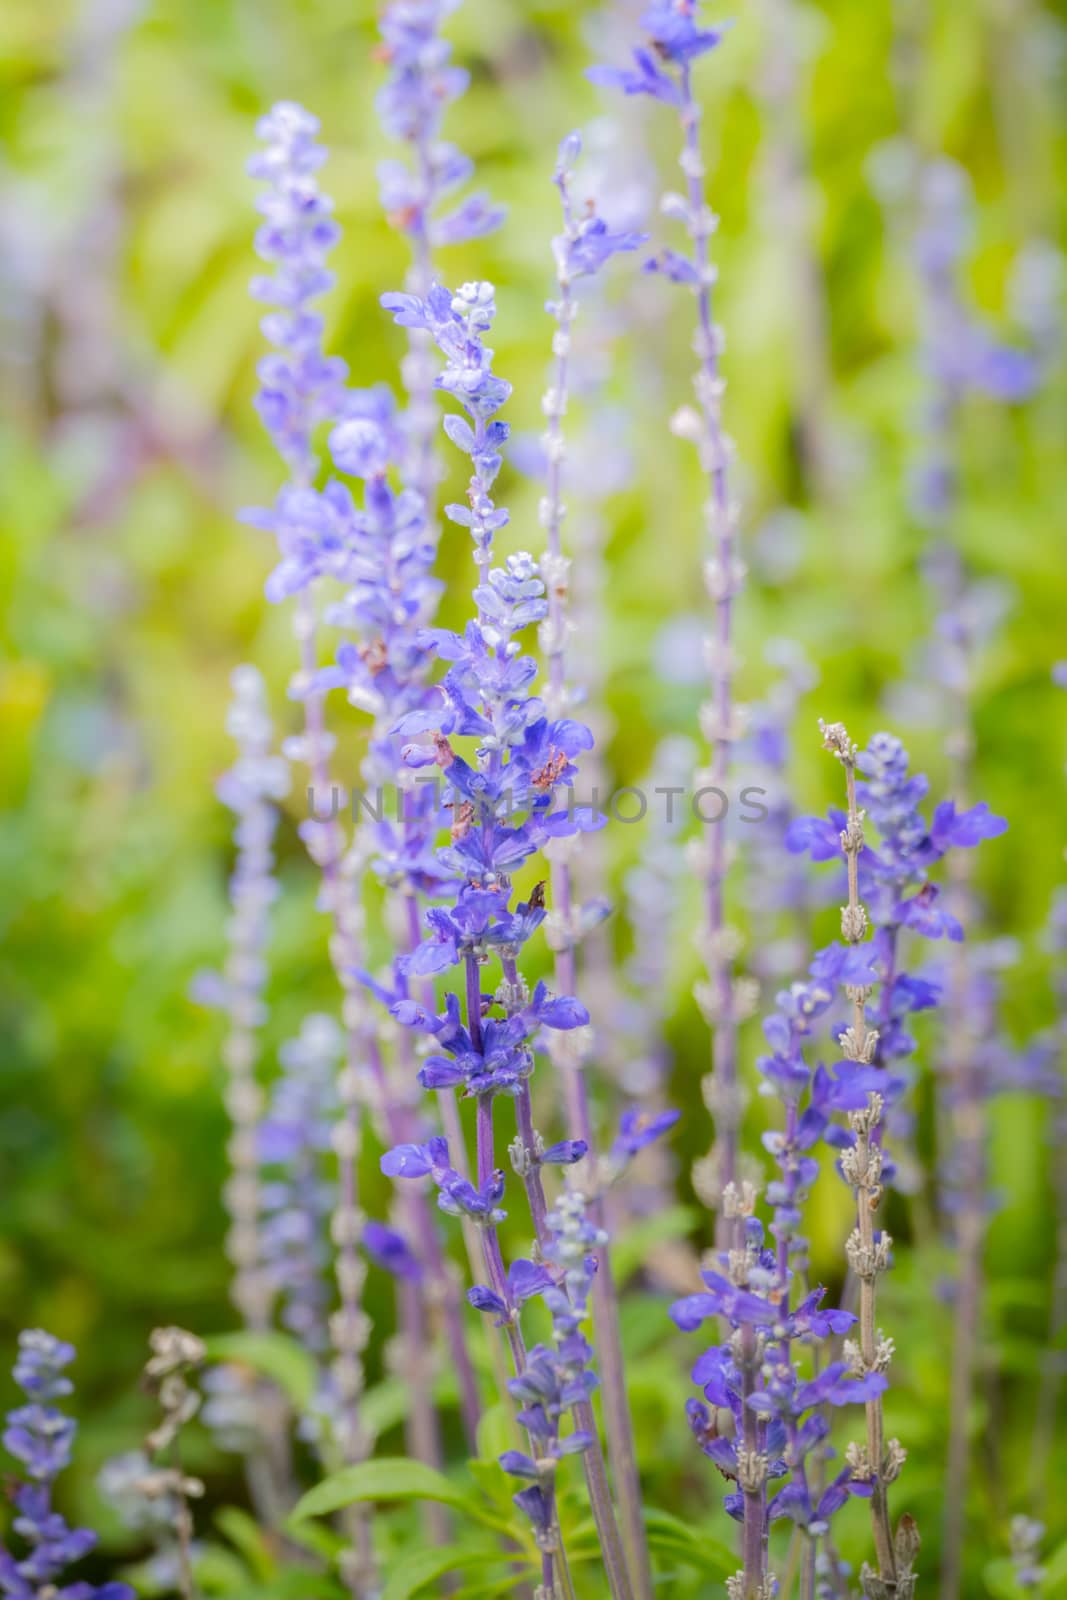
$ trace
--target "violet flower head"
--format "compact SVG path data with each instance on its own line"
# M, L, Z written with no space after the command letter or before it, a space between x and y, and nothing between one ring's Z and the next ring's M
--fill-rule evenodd
M378 168L382 203L390 223L408 238L412 255L407 287L419 296L427 296L435 276L434 251L439 247L467 241L497 229L506 212L480 191L471 193L442 212L441 207L463 189L473 172L473 164L463 152L441 138L442 120L449 105L468 88L469 74L451 62L451 48L441 34L442 25L460 0L390 0L380 16L381 56L388 66L388 77L377 98L378 115L387 133L408 146L407 159L383 161ZM408 350L400 368L409 403L402 421L405 437L403 460L407 485L422 495L428 527L436 540L436 487L442 472L434 441L438 411L433 399L434 364L426 331L408 329Z
M257 253L274 268L271 276L256 277L251 286L252 296L276 307L263 321L263 333L277 350L258 364L261 386L256 402L259 413L298 485L307 485L315 469L310 437L315 424L335 414L348 369L340 359L325 357L322 347L323 320L313 303L335 283L325 263L341 232L332 217L332 202L320 191L315 174L327 156L325 150L315 142L319 120L294 102L279 102L256 126L265 148L250 159L247 170L267 185L257 204L265 219L256 236Z
M446 215L433 214L442 200L469 180L474 166L462 152L439 138L445 110L469 87L469 73L451 62L451 47L441 35L441 26L460 0L393 0L383 8L379 23L382 43L378 54L388 67L388 78L375 100L379 118L387 134L411 147L411 163L393 160L379 164L382 203L391 225L415 240L417 267L420 246L461 243L495 231L507 213L481 192L471 194ZM429 283L416 284L424 293Z
M60 1581L66 1569L84 1557L95 1545L98 1537L88 1529L71 1528L52 1505L53 1485L60 1472L69 1464L77 1425L53 1403L70 1395L74 1387L64 1373L76 1353L71 1345L41 1330L27 1330L19 1335L19 1351L13 1375L28 1401L8 1414L3 1435L4 1448L20 1463L26 1479L11 1491L16 1513L12 1530L26 1547L21 1557L0 1544L0 1591L14 1600L133 1600L133 1591L126 1583L108 1583L98 1586L82 1581L64 1584Z
M316 500L327 502L336 548L344 553L339 569L350 586L343 599L327 609L327 621L352 636L339 647L335 666L319 672L307 688L312 693L343 686L352 704L373 717L375 725L363 775L373 783L395 782L402 763L400 744L389 734L393 723L425 704L425 682L435 657L421 636L435 610L443 585L432 573L436 543L427 523L425 503L418 491L393 488L387 470L395 459L395 405L390 394L366 390L361 414L355 416L352 395L347 404L349 415L332 429L329 439L330 454L339 470L362 480L362 505L340 481L332 477ZM375 835L376 852L391 856L405 847L386 824ZM412 876L424 842L422 836L410 843ZM406 809L412 817L420 808L410 801Z
M553 250L561 292L577 279L594 276L616 255L633 252L647 241L649 235L631 230L612 230L591 201L580 211L575 211L570 192L575 166L581 154L582 142L579 133L573 132L560 143L554 180L563 201L564 231L553 239ZM573 316L571 308L550 303L548 309L559 321L565 337Z
M702 1272L706 1290L675 1302L670 1316L683 1331L695 1330L708 1318L720 1318L735 1331L735 1338L706 1350L691 1372L707 1403L687 1401L687 1417L701 1450L735 1486L724 1496L726 1512L747 1526L754 1515L761 1537L770 1522L787 1516L814 1537L824 1531L832 1514L852 1495L866 1496L865 1481L848 1467L820 1493L808 1483L806 1459L826 1438L828 1427L818 1408L863 1402L886 1389L886 1380L880 1373L857 1378L844 1362L831 1362L810 1379L803 1379L792 1355L793 1343L813 1344L849 1330L856 1320L851 1313L822 1310L823 1290L814 1290L790 1310L787 1303L791 1275L775 1252L766 1246L763 1225L750 1214L744 1216L743 1249L719 1256L719 1268ZM735 1426L729 1435L719 1433L708 1406L730 1412ZM762 1478L755 1482L746 1455L754 1448L767 1460ZM789 1479L772 1497L766 1487L780 1478ZM767 1349L761 1362L756 1356L761 1340Z
M973 847L1006 831L1007 823L982 802L960 812L953 801L940 802L929 821L920 809L928 794L928 779L910 772L908 753L897 736L880 732L856 756L856 767L864 776L856 786L857 799L879 835L876 845L865 840L857 853L858 888L875 936L864 952L880 987L878 1002L867 1007L867 1021L877 1037L873 1065L883 1073L876 1088L887 1108L897 1107L909 1082L906 1064L916 1048L909 1017L939 1003L940 988L903 970L901 943L906 931L928 940L962 941L963 927L944 903L940 887L930 874L950 850ZM813 860L839 862L847 818L844 812L833 808L826 819L796 817L787 830L786 841L789 851L810 854ZM896 1111L886 1120L891 1129L902 1134L908 1131L909 1121ZM896 1169L886 1154L882 1176L890 1182Z
M704 27L699 20L700 0L655 0L641 13L640 26L649 36L652 49L634 49L632 68L598 66L588 69L586 76L597 85L621 89L627 95L646 94L677 107L684 103L685 91L674 77L659 64L665 63L686 73L693 61L719 44L726 30L722 27Z
M580 1425L563 1434L561 1424L574 1409L586 1406L598 1384L591 1366L594 1351L580 1330L589 1312L589 1300L596 1268L596 1250L606 1244L606 1236L588 1219L585 1200L579 1192L567 1190L547 1218L548 1237L544 1253L553 1273L524 1262L524 1299L538 1293L552 1316L552 1345L537 1345L529 1351L524 1369L507 1387L520 1405L517 1420L526 1428L536 1455L510 1451L500 1458L501 1467L513 1476L534 1481L537 1491L522 1490L513 1498L538 1530L542 1527L545 1507L551 1505L555 1490L555 1465L563 1458L584 1453L593 1443L593 1435Z

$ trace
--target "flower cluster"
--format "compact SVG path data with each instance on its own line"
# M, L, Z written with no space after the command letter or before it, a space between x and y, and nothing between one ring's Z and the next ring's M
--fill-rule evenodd
M874 981L864 952L833 943L815 957L807 979L782 992L763 1028L771 1051L757 1062L767 1090L783 1102L784 1126L763 1140L780 1171L767 1190L775 1248L768 1247L763 1225L753 1214L757 1193L749 1183L728 1187L724 1197L727 1215L738 1220L744 1244L719 1256L717 1268L703 1272L705 1290L676 1302L670 1312L678 1326L689 1331L711 1316L721 1318L734 1330L730 1340L705 1352L692 1373L714 1411L699 1401L688 1402L688 1419L700 1446L734 1485L724 1504L745 1526L746 1571L763 1572L758 1552L762 1532L771 1521L787 1516L809 1534L811 1560L833 1514L851 1495L869 1495L869 1480L848 1466L819 1490L809 1478L808 1457L822 1449L829 1430L824 1407L866 1401L887 1386L883 1373L855 1372L847 1362L831 1361L803 1378L794 1344L810 1348L849 1329L857 1319L849 1312L823 1310L824 1290L812 1290L791 1306L792 1293L807 1269L806 1244L801 1231L804 1204L819 1167L813 1151L821 1139L839 1148L849 1145L850 1134L832 1122L833 1113L866 1105L871 1068L842 1062L835 1076L821 1065L812 1070L803 1053L841 990ZM720 1407L733 1417L733 1433L721 1433L715 1416ZM772 1497L767 1487L780 1477L787 1480Z
M982 802L960 812L952 800L938 803L928 823L920 808L930 788L923 774L910 775L908 754L897 736L880 732L857 754L856 765L864 780L857 783L857 798L879 834L877 847L864 841L857 853L858 891L874 931L870 957L880 988L879 1006L867 1009L876 1065L894 1069L881 1080L879 1091L887 1107L899 1102L908 1081L901 1069L916 1049L909 1018L937 1004L941 992L932 982L904 971L901 965L901 936L906 930L925 939L961 941L964 933L957 917L945 906L939 886L931 880L931 871L952 849L971 848L1003 833L1008 825ZM834 807L825 818L797 817L787 831L787 847L795 853L808 853L814 861L840 860L842 839L848 831L848 815ZM886 1156L882 1178L890 1181L896 1168Z
M434 216L440 201L470 180L474 163L453 145L440 140L440 131L446 109L468 88L469 72L451 62L451 48L441 35L441 25L460 0L393 0L383 8L379 23L381 42L379 57L387 64L388 78L376 97L376 108L383 127L391 137L410 146L411 162L391 160L380 163L378 170L383 207L391 224L412 238L418 263L422 246L462 243L496 230L506 213L481 192L470 195L448 214Z
M409 239L412 257L408 286L417 295L426 296L434 279L434 252L437 247L465 242L494 231L506 214L482 192L471 193L450 211L440 214L440 204L463 187L474 173L471 159L439 136L445 111L468 88L469 73L451 62L451 48L441 34L442 24L460 0L393 0L382 10L380 55L388 67L388 76L377 97L378 116L387 134L408 146L408 159L382 161L378 170L382 201L388 220ZM437 409L433 400L434 361L425 332L409 330L409 348L400 370L410 402L403 423L405 437L404 466L411 487L421 494L431 532L437 533L433 502L440 471L435 444Z
M532 691L538 666L522 653L517 634L547 615L543 584L532 557L520 553L492 566L493 535L508 522L492 495L508 430L497 414L512 391L494 371L486 340L496 310L492 285L472 282L454 293L436 284L426 298L387 294L382 301L402 326L426 330L446 358L438 383L468 414L447 416L444 430L472 464L467 506L448 506L449 519L471 530L478 575L473 597L478 612L462 633L430 629L422 637L448 665L431 701L399 719L392 730L407 740L403 757L414 768L434 765L442 772L452 819L449 842L433 852L450 883L450 904L427 912L428 935L397 963L401 983L462 966L464 1000L450 993L443 1013L405 995L392 1000L394 1018L432 1040L419 1078L426 1089L459 1089L476 1103L477 1171L472 1181L453 1163L446 1138L398 1145L383 1158L383 1170L397 1177L432 1177L441 1208L477 1223L488 1282L475 1291L475 1303L494 1312L508 1339L515 1381L539 1391L548 1380L536 1357L528 1357L517 1319L518 1305L538 1276L526 1261L505 1268L497 1235L506 1180L495 1159L494 1103L501 1094L515 1101L518 1136L510 1149L542 1253L550 1240L541 1168L580 1160L587 1148L579 1138L546 1149L532 1122L529 1080L543 1030L573 1030L588 1022L588 1013L574 996L551 996L542 983L531 992L518 968L523 948L545 918L544 885L512 908L511 878L547 841L598 826L601 819L576 806L556 809L557 794L574 782L573 758L592 741L587 728L568 719L551 718ZM624 1566L597 1438L591 1434L585 1468L613 1593L621 1593ZM535 1521L543 1558L543 1583L550 1593L561 1548L554 1506L539 1482ZM495 957L502 979L492 996L482 993L481 968ZM473 763L458 751L452 739L474 740Z
M589 1426L589 1402L598 1382L591 1366L594 1351L580 1330L589 1313L589 1299L596 1270L595 1251L606 1243L606 1235L588 1219L583 1195L571 1190L561 1196L556 1209L546 1217L547 1237L543 1255L553 1270L516 1262L512 1270L523 1268L518 1287L523 1300L538 1293L552 1316L553 1344L532 1347L521 1372L509 1384L509 1392L522 1405L517 1418L527 1430L535 1453L505 1452L499 1463L509 1474L530 1481L530 1486L515 1495L516 1502L529 1518L539 1538L551 1528L553 1517L555 1464L563 1458L584 1453L594 1445L594 1435ZM561 1422L571 1412L580 1424L562 1435Z
M64 1371L76 1354L72 1346L39 1329L20 1333L18 1356L13 1375L27 1402L8 1413L3 1436L4 1447L20 1464L26 1476L11 1492L15 1507L14 1531L27 1547L21 1557L0 1545L0 1589L13 1600L43 1600L48 1595L60 1600L133 1600L133 1590L125 1583L109 1582L99 1586L84 1581L60 1582L67 1568L82 1559L97 1543L95 1532L71 1527L51 1503L56 1476L69 1464L77 1425L54 1404L72 1393L74 1387Z
M266 147L250 159L248 171L267 185L257 204L265 219L256 237L257 253L274 268L272 275L256 278L251 285L252 296L276 307L262 323L264 335L277 349L259 363L260 390L255 405L279 452L291 470L297 487L309 484L315 466L310 435L317 422L337 416L347 370L343 362L322 352L323 320L313 304L335 281L325 262L340 235L329 198L320 191L315 175L327 152L315 142L319 121L296 103L280 102L258 123L257 134ZM299 525L285 535L295 558L300 546Z

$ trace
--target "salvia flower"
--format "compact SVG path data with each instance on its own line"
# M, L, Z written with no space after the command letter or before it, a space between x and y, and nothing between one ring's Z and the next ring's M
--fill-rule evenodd
M439 31L448 15L456 9L460 0L394 0L383 8L379 22L382 43L378 54L388 68L388 78L376 97L376 109L388 135L410 146L410 162L389 161L379 164L382 203L392 225L417 241L450 245L483 236L499 226L506 212L481 193L470 195L448 214L434 215L441 201L469 180L474 166L456 147L439 139L446 108L464 93L470 80L466 70L451 63L451 48Z
M346 374L345 363L322 352L323 320L313 303L335 283L325 261L340 236L329 199L319 189L316 172L325 159L325 150L316 143L319 121L295 102L279 102L256 126L264 148L249 161L248 172L266 184L258 204L264 219L256 238L257 253L274 268L271 275L255 279L250 289L254 297L276 307L262 322L264 335L277 350L258 364L261 387L255 404L280 454L289 466L298 485L307 485L315 468L310 434L318 422L336 415Z
M65 1372L75 1354L73 1346L39 1329L21 1332L13 1377L28 1401L8 1413L3 1434L4 1447L18 1462L25 1476L11 1491L16 1513L12 1530L25 1547L21 1556L0 1545L0 1590L13 1600L133 1600L133 1590L125 1583L111 1582L99 1586L83 1581L61 1582L66 1569L83 1558L97 1544L96 1534L87 1529L71 1528L51 1503L56 1476L69 1464L77 1425L53 1403L70 1395L73 1387Z
M926 939L962 941L964 929L943 901L941 890L931 877L932 870L953 849L969 849L1004 832L1008 825L983 802L959 812L953 800L939 803L928 820L920 808L930 789L926 777L910 772L907 751L895 734L875 734L865 750L856 752L857 800L878 832L877 844L864 840L855 855L858 897L862 897L864 918L875 928L870 957L880 983L880 1002L867 1008L876 1066L893 1070L880 1081L883 1104L891 1108L901 1097L907 1083L906 1063L916 1047L910 1017L937 1004L941 991L927 980L909 974L901 967L901 942L906 931ZM849 827L847 814L833 808L826 819L796 818L787 829L786 842L792 852L809 854L813 860L840 860L841 842ZM890 1181L895 1170L888 1156L884 1157L883 1180Z
M409 997L393 1003L393 1015L405 1026L430 1035L442 1053L428 1056L421 1075L424 1087L459 1087L476 1102L477 1163L473 1181L453 1167L445 1139L400 1144L385 1156L382 1168L399 1176L432 1176L441 1208L477 1223L487 1277L482 1300L504 1326L516 1381L522 1381L529 1362L497 1233L505 1180L495 1158L494 1102L501 1093L515 1100L518 1136L511 1157L525 1190L538 1242L547 1243L547 1209L540 1177L544 1145L533 1126L528 1076L544 1029L575 1029L589 1022L585 1008L573 996L552 996L541 983L531 992L518 967L524 947L545 917L544 884L512 909L513 873L548 841L597 826L602 820L575 806L557 809L557 797L574 782L573 756L590 743L589 731L566 719L553 719L533 692L537 663L522 653L517 634L546 616L543 584L533 558L522 552L492 567L494 533L508 521L491 496L508 430L497 415L512 390L493 370L492 352L485 341L496 311L493 287L476 281L454 292L435 284L427 297L387 294L382 301L401 325L426 329L446 359L438 383L466 412L446 417L445 432L472 463L467 505L446 508L450 519L471 530L478 573L474 596L477 614L462 634L428 629L425 637L448 666L431 704L400 719L393 731L408 739L404 758L413 766L435 765L442 773L452 814L451 840L435 856L453 879L449 905L428 913L429 935L399 964L402 978L461 966L464 1002L449 994L443 1014ZM625 1594L625 1569L598 1440L585 1455L593 1507L613 1595ZM542 1546L542 1585L551 1593L561 1540L553 1502L538 1483L525 1492ZM481 968L492 957L500 963L501 981L493 996L482 994ZM472 761L452 740L474 740Z
M329 796L334 739L327 728L322 693L313 687L318 664L319 590L324 576L345 577L348 558L340 517L345 504L330 489L320 495L312 487L317 465L311 438L319 423L365 418L369 400L361 394L345 400L345 364L323 354L323 321L314 303L334 282L325 261L339 234L327 200L314 177L326 154L315 142L318 122L300 107L284 101L260 122L259 133L266 146L250 163L251 173L267 182L259 204L267 219L257 238L257 248L275 267L274 275L253 282L252 294L277 306L262 326L276 353L261 364L259 410L290 473L272 508L247 511L244 519L275 534L279 561L267 584L267 597L275 603L295 599L291 620L300 662L289 689L303 704L303 729L285 743L285 754L309 769L311 797ZM298 830L310 857L321 873L320 907L332 917L331 959L343 996L346 1072L340 1075L342 1112L335 1129L339 1169L338 1212L333 1224L341 1305L330 1324L335 1356L331 1373L337 1438L349 1460L360 1460L366 1443L359 1415L363 1349L370 1330L360 1302L363 1266L358 1256L357 1163L362 1125L359 1085L362 1064L377 1049L359 985L361 908L344 871L345 836L335 817L313 813ZM353 1583L373 1582L374 1561L366 1507L352 1512L356 1550L350 1561ZM379 392L369 398L371 415L388 415Z
M585 1199L576 1191L567 1191L546 1220L548 1234L544 1254L559 1276L523 1262L518 1282L523 1299L538 1293L552 1316L553 1344L536 1346L528 1352L523 1370L509 1383L509 1391L520 1404L518 1416L535 1447L534 1455L509 1450L500 1459L500 1464L511 1476L532 1480L536 1487L520 1491L513 1498L532 1522L536 1536L543 1533L555 1496L555 1463L568 1456L583 1454L594 1444L594 1436L587 1426L575 1426L563 1433L562 1422L576 1411L584 1423L588 1404L598 1382L591 1368L593 1351L580 1329L589 1312L589 1298L596 1269L596 1250L606 1243L605 1234L587 1219Z
M467 89L470 74L451 62L451 49L440 30L459 0L391 0L380 16L381 58L388 67L387 80L377 95L377 113L388 135L408 146L407 159L383 161L378 168L382 204L388 219L410 242L412 257L408 288L425 297L434 279L434 250L485 235L498 228L506 212L478 190L441 211L466 185L474 170L470 159L440 135L446 108ZM403 423L405 438L404 460L410 484L422 497L431 531L437 530L433 501L440 472L434 441L437 418L433 395L434 364L425 331L410 329L408 351L400 369L410 402Z

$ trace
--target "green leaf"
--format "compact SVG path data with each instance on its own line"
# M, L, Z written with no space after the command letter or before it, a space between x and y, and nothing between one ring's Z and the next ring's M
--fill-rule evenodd
M262 1531L254 1518L241 1508L226 1505L215 1513L215 1523L226 1538L244 1558L253 1574L265 1583L270 1581L275 1571L275 1560Z
M988 1595L994 1600L1019 1600L1020 1592L1015 1579L1015 1570L1012 1562L1006 1558L1000 1558L984 1566L983 1581Z
M317 1375L313 1358L294 1340L279 1331L258 1332L235 1332L213 1336L206 1341L209 1358L216 1361L243 1363L277 1384L298 1412L304 1412L309 1408L316 1389Z
M697 1530L688 1523L670 1513L654 1508L647 1508L645 1518L650 1548L662 1554L670 1555L716 1578L725 1578L737 1570L738 1560L736 1553L727 1546Z
M296 1505L292 1514L294 1520L329 1514L357 1502L395 1500L431 1500L461 1509L469 1509L470 1495L438 1471L418 1461L406 1458L382 1458L347 1467L331 1475L307 1492Z
M1040 1590L1043 1600L1062 1600L1067 1594L1067 1541L1059 1545L1046 1562L1042 1563L1044 1570L1044 1576Z
M436 1578L451 1572L462 1573L475 1563L481 1571L492 1562L503 1564L507 1559L496 1547L484 1545L456 1545L412 1550L392 1566L380 1600L408 1600Z

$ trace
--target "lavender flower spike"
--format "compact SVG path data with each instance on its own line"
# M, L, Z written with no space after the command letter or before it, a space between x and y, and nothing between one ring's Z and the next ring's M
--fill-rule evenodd
M319 120L294 102L279 102L259 123L256 131L266 147L248 162L249 174L267 183L257 205L265 219L256 236L256 251L274 268L273 275L252 280L251 295L276 307L263 321L263 333L278 352L261 360L258 369L261 385L255 405L298 486L308 484L314 467L310 434L316 423L335 416L347 368L338 358L326 358L322 348L323 320L313 303L335 283L325 259L340 235L328 197L321 193L314 175L326 158L326 151L315 143Z
M521 1175L537 1239L547 1243L547 1210L540 1173L545 1149L532 1124L529 1085L536 1044L544 1029L572 1030L588 1022L588 1013L573 996L551 996L542 982L531 993L519 970L520 953L546 916L543 887L512 909L511 877L550 840L598 826L601 820L576 807L556 809L556 794L574 781L574 757L591 743L590 730L568 719L551 719L532 691L537 664L522 653L516 635L547 615L537 564L525 553L511 556L503 568L491 567L494 534L508 519L491 496L508 427L496 417L511 390L494 372L486 338L496 310L492 285L472 282L455 293L436 285L424 301L409 295L386 295L382 302L404 326L426 327L447 359L437 384L460 401L470 420L452 414L444 423L449 436L472 460L468 507L452 505L446 514L471 531L478 573L476 615L462 635L436 628L425 635L449 667L432 703L400 719L392 731L409 739L406 757L411 766L438 765L447 781L453 814L450 844L434 853L454 885L454 906L427 913L428 934L403 963L405 977L461 968L464 1003L450 993L443 1017L406 998L391 1007L399 1021L433 1036L443 1053L428 1055L419 1079L425 1087L458 1086L476 1103L477 1171L474 1183L452 1169L445 1140L401 1147L386 1158L397 1175L432 1173L443 1210L476 1220L480 1228L490 1304L502 1303L516 1377L525 1370L526 1352L514 1311L514 1289L503 1263L497 1230L505 1184L495 1152L494 1103L500 1094L515 1099L518 1136L511 1149L513 1165ZM632 1594L597 1437L582 1420L591 1440L582 1453L608 1580L615 1600L629 1600ZM542 1497L531 1508L538 1519L542 1549L565 1562L553 1509ZM495 957L503 978L492 998L482 994L481 966ZM455 749L452 737L473 737L477 743L474 767Z
M28 1401L7 1414L3 1446L21 1465L26 1478L14 1486L12 1496L16 1512L12 1530L28 1549L20 1557L0 1544L0 1591L13 1600L134 1600L134 1591L125 1583L109 1582L99 1586L83 1581L59 1585L66 1568L84 1557L98 1542L92 1530L71 1528L51 1503L56 1476L69 1464L77 1425L53 1403L70 1395L74 1386L64 1374L75 1353L72 1346L41 1330L29 1330L19 1335L19 1351L13 1375Z
M420 297L426 296L434 280L434 251L438 246L460 243L488 234L498 228L506 213L480 192L467 195L453 210L440 215L440 204L470 179L473 163L459 150L439 137L446 108L467 90L470 74L450 62L451 50L441 33L442 24L460 0L392 0L381 12L379 57L388 65L388 78L375 99L379 118L388 135L408 146L408 159L382 161L378 170L382 202L389 222L409 239L413 256L407 288ZM409 351L400 371L410 400L405 422L409 452L406 475L411 486L422 495L431 524L439 469L435 446L438 413L432 395L435 367L426 333L409 329Z
M878 1276L890 1267L891 1238L883 1231L875 1230L875 1215L882 1193L882 1151L879 1136L884 1100L879 1092L869 1092L865 1106L848 1115L855 1143L842 1154L841 1171L855 1193L857 1221L846 1248L849 1265L860 1284L859 1364L863 1375L884 1372L892 1352L892 1342L884 1340L876 1324L876 1288ZM902 1542L900 1529L895 1540L889 1518L887 1487L898 1477L906 1456L898 1440L885 1441L882 1399L880 1392L866 1402L866 1446L850 1448L849 1463L855 1475L870 1482L872 1523L878 1570L876 1575L864 1566L862 1580L867 1600L879 1600L883 1594L906 1600L914 1596L916 1579ZM867 914L859 899L859 860L865 846L862 816L857 803L856 772L858 750L842 724L820 724L824 746L840 761L846 774L847 820L840 837L847 864L848 900L841 912L842 937L846 945L860 945L868 931ZM838 1040L845 1061L854 1064L854 1074L873 1063L880 1036L867 1028L866 1007L870 986L856 984L849 989L854 1019Z
M333 740L326 727L322 692L313 686L317 668L317 583L324 575L345 575L347 554L333 535L329 503L311 488L316 463L310 442L315 424L344 416L345 363L325 356L322 347L323 321L313 302L334 283L325 261L340 233L314 176L326 153L315 141L318 120L298 105L283 101L261 120L257 130L266 147L249 161L249 172L267 183L258 203L267 221L257 234L257 250L274 268L273 275L253 281L252 294L276 306L261 326L278 352L259 363L261 387L256 406L291 474L271 509L246 511L245 519L275 534L280 560L266 586L269 600L298 599L292 618L300 665L290 691L304 703L303 733L286 744L286 755L307 765L313 794L330 795ZM333 920L330 955L344 998L347 1070L341 1076L345 1130L339 1155L338 1230L345 1241L337 1256L342 1310L335 1322L337 1412L345 1418L341 1432L350 1450L359 1452L360 1355L369 1330L359 1302L357 1160L361 1132L360 1083L364 1058L378 1047L366 1022L357 974L360 967L359 908L343 875L344 839L337 819L308 817L300 833L322 879L320 903ZM373 1587L374 1559L367 1508L359 1505L351 1513L356 1548L349 1575L354 1594Z
M704 570L706 591L714 609L714 628L707 647L712 692L701 713L701 728L712 747L710 768L698 780L722 790L728 786L734 747L746 728L743 708L734 702L733 608L746 571L736 552L737 512L729 487L730 442L723 430L721 410L724 382L718 365L724 336L713 320L711 291L716 277L708 243L718 223L706 200L700 140L701 107L692 84L692 63L721 43L723 28L705 27L698 21L696 0L653 0L641 17L653 48L635 50L632 68L595 67L586 74L594 82L632 94L646 94L675 108L684 134L680 160L685 192L663 196L663 213L683 224L690 246L686 254L664 249L646 265L691 292L695 301L697 370L694 382L697 405L680 408L672 420L672 432L695 445L710 489L704 515L712 548ZM704 1087L706 1101L715 1109L716 1139L709 1181L701 1180L701 1193L715 1201L738 1176L738 1143L742 1104L737 1080L738 1025L754 1007L751 985L735 977L736 930L726 925L724 891L728 862L724 813L710 825L702 865L705 911L704 944L709 983L701 986L702 1006L713 1028L713 1070ZM719 1234L724 1241L732 1230L719 1209Z

